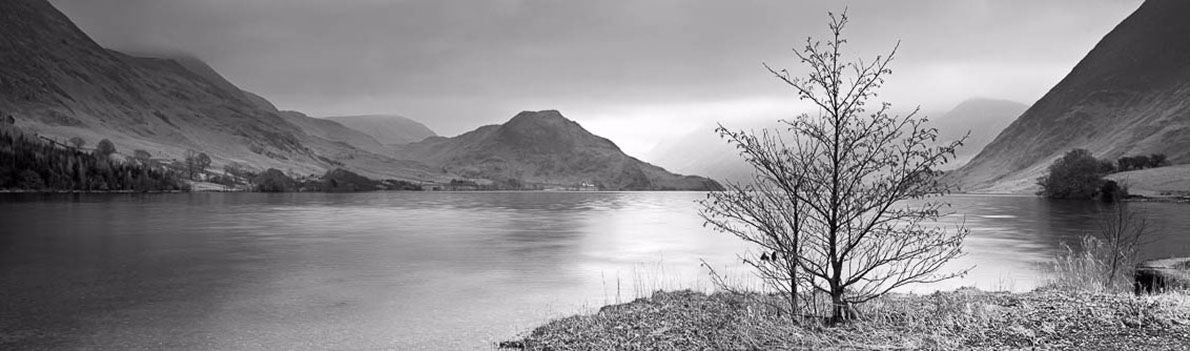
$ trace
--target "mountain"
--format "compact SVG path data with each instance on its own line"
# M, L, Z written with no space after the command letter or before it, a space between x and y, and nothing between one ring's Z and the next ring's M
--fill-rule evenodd
M256 94L240 89L200 59L186 55L164 55L159 58L171 60L207 81L232 94L239 93L242 97L263 110L276 113L308 135L347 145L362 150L383 155L391 151L371 136L333 121L311 117L296 111L280 111L268 100Z
M0 0L0 112L15 114L19 126L24 130L58 140L79 136L94 146L100 139L110 139L121 153L129 154L136 149L149 150L155 157L180 159L185 150L192 149L210 154L217 165L237 160L261 169L271 167L315 175L340 166L369 176L414 179L438 176L416 162L400 161L339 141L314 135L293 122L297 116L285 116L263 98L240 90L202 62L191 58L177 59L132 56L102 48L45 0Z
M701 127L682 137L664 142L648 152L645 159L677 172L709 176L715 179L736 182L750 182L753 170L739 155L738 150L714 132L716 126L712 124ZM930 117L929 126L939 129L939 141L956 140L969 132L971 133L964 146L956 152L956 158L943 167L950 169L957 168L971 158L1029 106L1011 101L981 98L973 98L961 102L951 110L944 113L926 114ZM758 131L764 129L785 129L784 125L775 121L733 121L723 125L733 130Z
M1076 147L1090 150L1096 157L1111 159L1131 155L1165 153L1173 163L1190 163L1190 41L1186 38L1190 30L1190 1L1152 0L1145 2L1110 32L1054 87L1008 127L966 165L948 176L967 191L1026 191L1034 187L1034 181L1055 158Z
M422 141L397 147L398 155L442 168L446 172L470 178L484 179L509 184L573 187L585 183L592 183L605 190L698 190L719 189L718 183L702 177L677 175L624 154L613 142L590 133L577 123L562 116L558 111L521 112L502 125L488 125L452 138L432 137Z
M645 155L646 159L675 172L690 174L700 174L720 181L739 182L749 181L753 170L739 155L739 150L718 135L715 131L716 125L710 124L698 128L691 132L681 137L666 141L656 146ZM750 129L731 124L726 127L733 129ZM772 127L776 127L777 123L770 123Z
M294 111L279 111L280 116L292 124L299 127L306 134L331 141L345 144L351 147L382 155L389 153L389 149L369 135L330 120L310 117L300 112Z
M982 98L974 98L963 101L946 113L929 115L929 125L939 130L938 140L948 142L969 135L964 144L956 152L955 159L943 166L949 169L960 167L966 163L988 144L1004 129L1027 109L1028 105L1006 100L1002 100Z
M324 118L341 124L347 127L366 134L383 144L396 145L416 142L438 135L421 123L405 117L396 115L362 115L360 116L337 116Z
M130 155L136 150L145 150L158 159L181 159L188 149L208 153L215 168L238 161L258 170L273 168L301 174L322 174L337 168L371 178L443 182L457 179L464 182L492 182L501 187L573 186L593 182L606 189L715 189L717 184L704 178L676 175L623 154L611 141L593 135L554 111L522 114L502 126L485 127L455 138L436 137L425 125L395 116L359 116L318 120L295 111L280 111L263 97L238 88L201 60L188 56L138 57L102 48L45 0L0 0L0 116L13 115L18 129L62 142L77 136L93 146L103 139L113 141L119 154ZM356 126L354 130L336 121Z

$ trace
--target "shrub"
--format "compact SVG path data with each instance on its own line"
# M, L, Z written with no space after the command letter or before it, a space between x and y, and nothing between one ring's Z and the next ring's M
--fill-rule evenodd
M111 141L107 139L103 139L98 143L96 148L94 151L95 155L102 157L108 157L116 152L116 149L114 145Z
M1140 155L1141 156L1121 157L1116 161L1120 171L1126 171L1167 166L1168 164L1167 156L1164 154L1152 154L1148 156Z
M45 187L44 182L39 174L32 170L23 170L19 175L19 182L18 184L19 188L27 190L41 190Z
M1111 162L1097 159L1086 149L1075 149L1068 152L1050 166L1046 175L1038 179L1038 184L1042 187L1037 194L1048 198L1059 199L1087 199L1095 197L1103 186L1105 181L1102 177L1113 172L1115 168Z
M274 168L270 168L254 178L252 183L256 184L256 190L262 192L289 192L296 191L296 182L281 171Z

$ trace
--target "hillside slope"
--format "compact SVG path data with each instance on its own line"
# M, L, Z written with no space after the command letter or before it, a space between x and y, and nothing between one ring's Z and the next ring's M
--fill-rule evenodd
M344 116L324 117L325 119L337 122L347 127L366 134L383 144L393 145L417 142L437 134L423 124L408 118L396 115L363 115L359 116Z
M280 116L301 129L306 134L331 141L345 144L351 147L382 155L388 154L390 150L371 136L356 130L352 129L330 120L310 117L300 112L294 111L279 111Z
M552 111L522 112L503 125L489 125L452 138L432 137L422 141L397 147L400 156L441 167L444 171L472 178L486 179L499 182L554 186L573 186L590 182L605 190L703 190L720 188L717 183L706 178L672 174L661 168L638 160L625 154L611 141L592 134L576 123Z
M1190 22L1184 19L1190 15L1190 1L1151 0L1146 2L1104 37L1076 66L1070 73L1007 128L965 166L952 173L950 179L969 191L1022 192L1034 187L1034 181L1054 159L1074 148L1089 149L1096 157L1112 159L1128 155L1165 153L1173 163L1190 163L1190 39Z
M261 169L271 167L318 174L337 167L345 167L375 177L415 178L432 175L424 166L410 162L399 161L348 145L309 134L282 115L262 98L238 89L199 61L136 57L104 49L76 27L68 18L44 0L5 0L0 3L0 110L15 115L22 129L60 140L80 136L92 146L101 139L111 139L122 153L142 148L161 158L179 158L189 148L210 154L217 164L238 160Z
M276 113L284 119L297 127L308 135L328 140L328 141L345 143L352 147L379 154L385 154L389 151L380 143L368 135L335 122L311 117L296 111L280 111L268 100L256 94L240 89L200 59L190 56L173 55L160 57L172 61L183 67L230 94L240 96L265 111Z
M1105 178L1116 181L1126 186L1130 194L1140 195L1152 197L1173 196L1190 196L1190 164L1153 168L1123 172L1112 174Z

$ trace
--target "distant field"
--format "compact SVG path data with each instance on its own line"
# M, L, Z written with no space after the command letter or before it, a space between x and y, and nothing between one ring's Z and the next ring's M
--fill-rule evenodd
M1149 196L1172 195L1190 195L1190 164L1123 172L1110 175L1106 178L1122 183L1127 186L1130 193Z

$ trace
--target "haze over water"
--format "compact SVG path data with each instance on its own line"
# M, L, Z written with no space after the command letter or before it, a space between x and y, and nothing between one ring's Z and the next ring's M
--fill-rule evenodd
M735 238L703 228L697 210L702 193L626 192L551 192L461 193L385 192L345 194L206 193L151 195L0 195L0 344L40 348L156 349L168 348L211 349L458 349L489 348L492 342L509 339L549 319L579 312L591 312L604 304L627 301L658 288L710 289L700 258L747 284L754 284L735 256L747 248ZM1075 242L1078 235L1095 229L1095 203L1049 201L1028 196L960 196L947 197L953 205L947 223L963 223L973 231L964 245L968 254L950 267L976 266L965 278L912 289L924 292L972 285L984 289L1030 290L1045 279L1036 266L1058 251L1060 241ZM1190 205L1159 203L1131 203L1148 217L1158 240L1143 251L1146 258L1190 253Z

